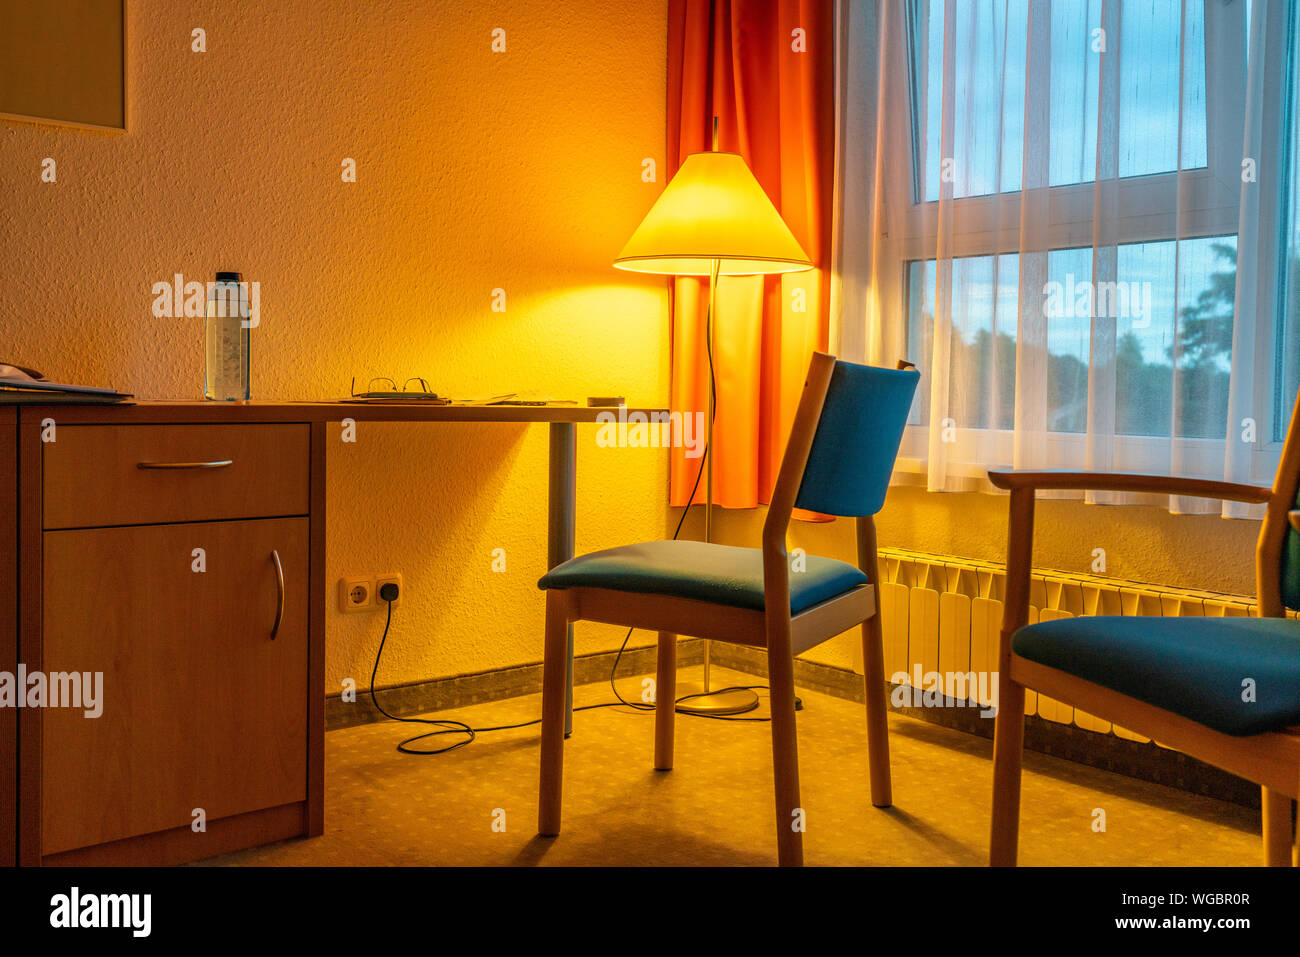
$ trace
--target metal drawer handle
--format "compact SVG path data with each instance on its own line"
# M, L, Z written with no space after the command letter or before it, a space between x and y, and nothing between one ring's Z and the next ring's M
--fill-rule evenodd
M277 610L270 637L272 641L276 639L283 619L285 604L285 586L284 575L280 557L277 550L273 550L271 557L274 563L276 572L278 593L277 598Z
M201 469L219 469L233 465L232 459L201 462L139 462L136 468L144 470L178 470Z

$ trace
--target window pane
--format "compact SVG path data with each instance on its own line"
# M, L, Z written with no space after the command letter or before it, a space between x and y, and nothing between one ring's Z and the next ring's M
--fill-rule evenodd
M964 0L956 5L953 88L949 94L952 106L952 160L948 165L953 177L954 197L1018 190L1021 182L1028 0ZM925 137L924 152L918 147L916 156L925 155L924 178L926 200L938 200L944 164L941 157L944 86L943 82L945 0L922 0L914 10L929 14L925 21L914 25L917 48L913 62L924 64L925 109L924 121L913 127Z
M1124 44L1120 70L1119 176L1138 176L1201 167L1207 164L1203 3L1190 0L1126 0L1121 5L1121 28Z
M1225 437L1235 284L1236 238L1228 236L1122 245L1117 248L1115 282L1093 284L1093 251L1089 248L1060 249L1048 253L1048 286L1043 290L1047 322L1046 412L1049 432L1085 433L1088 422L1088 397L1094 315L1115 319L1115 431L1121 435L1218 439ZM951 269L952 337L949 369L949 415L959 428L1010 429L1014 424L1014 403L1019 257L1014 254L954 258ZM937 271L934 260L907 263L908 353L921 356L922 371L931 370ZM928 391L913 424L929 422Z
M1169 242L1157 242L1119 246L1118 277L1131 305L1128 316L1117 317L1117 431L1123 434L1224 439L1226 428L1236 272L1236 237L1228 236Z
M952 304L953 326L949 388L950 415L958 428L1011 428L1014 421L1015 335L1018 270L1018 256L981 256L954 260L952 266Z
M952 261L952 332L949 365L949 414L957 428L1010 429L1014 423L1016 308L1018 297L1018 259L1017 255L957 258ZM922 370L932 368L934 303L937 273L934 260L909 262L907 266L908 309L908 353L922 355ZM929 421L929 392L925 388L911 425Z
M934 297L936 277L935 260L910 261L906 264L907 338L905 354L914 359L922 373L924 382L925 371L932 368L933 344L932 337L934 313ZM929 387L921 387L918 391L908 424L925 424L929 422Z
M1176 401L1175 434L1186 438L1224 439L1226 434L1233 331L1237 249L1235 236L1181 241L1178 245L1178 323L1172 354L1176 371Z
M1097 149L1100 54L1093 50L1101 24L1101 0L1056 0L1051 7L1051 39L1049 183L1054 186L1091 182L1095 177Z
M1099 126L1098 103L1102 44L1112 53L1122 44L1119 60L1120 109L1116 132L1119 176L1132 177L1203 167L1207 164L1204 6L1195 0L1123 0L1120 7L1120 37L1105 37L1101 31L1102 0L1053 0L1051 5L1049 75L1042 80L1025 76L1030 0L958 0L953 6L952 78L948 88L944 83L945 0L915 0L911 5L914 80L922 115L913 119L914 155L923 165L916 178L926 202L938 200L945 171L950 175L954 198L1020 190L1025 142L1025 91L1045 88L1050 98L1047 143L1050 186L1093 182L1096 170ZM942 125L945 94L950 102L952 155L945 164Z
M1153 242L1120 247L1117 256L1117 274L1123 281L1137 284L1139 307L1130 318L1116 318L1116 431L1122 434L1168 437L1171 433L1173 381L1171 358L1175 312L1174 291L1171 279L1175 269L1174 242Z
M1088 248L1051 251L1048 256L1048 282L1063 291L1063 308L1052 310L1060 315L1049 315L1047 322L1048 365L1047 370L1047 424L1049 431L1079 433L1086 431L1087 413L1088 367L1090 352L1091 320L1087 302L1080 303L1077 291L1083 287L1078 284L1091 282L1092 250Z

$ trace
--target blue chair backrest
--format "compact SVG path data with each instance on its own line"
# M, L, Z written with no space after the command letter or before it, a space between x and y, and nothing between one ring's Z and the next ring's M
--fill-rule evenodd
M800 508L843 517L873 516L883 505L920 375L915 369L899 370L863 365L836 360L795 505Z

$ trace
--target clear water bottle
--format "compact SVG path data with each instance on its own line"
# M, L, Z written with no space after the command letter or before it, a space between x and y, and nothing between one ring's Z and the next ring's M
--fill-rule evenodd
M205 399L213 401L249 400L250 396L250 348L249 305L247 289L238 272L217 272L215 283L208 286L205 317L206 364Z

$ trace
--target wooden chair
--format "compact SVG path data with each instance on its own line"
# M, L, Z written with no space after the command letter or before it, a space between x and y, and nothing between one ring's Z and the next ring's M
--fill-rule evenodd
M1262 785L1264 863L1280 867L1294 863L1291 801L1300 795L1300 621L1285 618L1286 608L1300 609L1300 401L1298 397L1272 489L1206 480L1130 474L1006 471L988 473L995 486L1011 491L1006 588L999 657L1000 689L995 734L990 860L993 865L1015 865L1017 854L1025 689L1032 689ZM1080 617L1027 625L1035 495L1037 489L1084 489L1165 493L1268 505L1255 551L1258 618Z
M673 767L676 636L685 635L767 649L768 660L779 864L802 865L802 828L796 829L796 809L800 808L792 658L811 647L860 624L862 632L872 803L881 807L891 805L882 638L875 598L876 542L872 516L881 508L919 376L916 372L854 365L817 352L813 357L766 518L760 550L689 541L661 541L610 549L575 558L550 571L538 584L547 591L538 831L543 835L560 834L567 633L570 621L587 620L658 631L654 768L666 771ZM856 518L859 566L809 555L804 570L792 572L784 541L794 507Z

